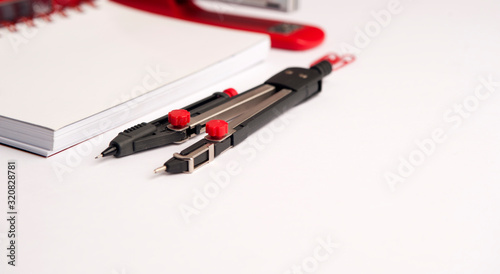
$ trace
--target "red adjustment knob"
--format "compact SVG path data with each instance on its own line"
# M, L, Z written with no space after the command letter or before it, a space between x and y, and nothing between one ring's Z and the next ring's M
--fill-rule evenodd
M175 127L183 127L187 125L190 121L190 112L186 110L182 109L177 109L179 110L172 110L172 111L168 113L168 119L169 123Z
M226 121L222 120L210 120L206 125L206 133L211 137L216 139L221 138L228 133L228 124Z
M232 97L238 94L238 92L233 88L227 88L229 89L225 89L223 92L227 94L230 97Z

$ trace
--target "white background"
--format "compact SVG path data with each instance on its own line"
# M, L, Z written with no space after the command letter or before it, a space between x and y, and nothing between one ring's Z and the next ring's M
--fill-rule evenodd
M500 273L500 267L500 163L499 122L500 86L500 42L500 4L496 1L401 1L385 27L376 22L374 15L388 9L389 1L302 1L299 12L287 14L249 10L252 14L312 23L323 27L328 35L324 45L302 53L274 49L266 62L161 110L47 159L0 145L0 164L5 171L8 159L18 162L18 264L15 268L7 265L7 223L0 217L0 273L294 273L314 273ZM138 122L150 120L228 86L244 92L287 66L305 66L329 51L340 51L346 44L357 53L358 61L326 78L322 94L296 107L240 145L191 175L152 174L153 170L186 145L168 147L124 158L93 160L118 132ZM430 138L437 129L443 136L425 156L416 143ZM199 195L218 182L227 184L203 203ZM491 93L484 87L479 88L480 100L474 90L488 77L498 84ZM6 181L4 177L0 193L1 217L6 211ZM219 3L220 12L247 12L239 7ZM413 172L398 173L401 162L414 161ZM400 176L402 181L390 185L385 177L389 173ZM181 206L197 209L196 214L183 218ZM464 103L469 105L460 117L453 108ZM321 241L333 241L336 248L322 249Z

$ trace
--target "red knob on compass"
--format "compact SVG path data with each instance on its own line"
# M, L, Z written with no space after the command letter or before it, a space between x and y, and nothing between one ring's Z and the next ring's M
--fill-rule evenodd
M223 92L227 94L228 95L230 96L228 97L232 97L238 94L238 92L233 88L228 88L223 91Z
M177 109L179 110L172 110L168 115L168 119L169 123L176 127L183 127L187 125L190 121L190 112L186 110L182 109Z
M215 138L221 138L228 133L228 124L226 121L222 120L210 120L206 125L206 132L210 137Z

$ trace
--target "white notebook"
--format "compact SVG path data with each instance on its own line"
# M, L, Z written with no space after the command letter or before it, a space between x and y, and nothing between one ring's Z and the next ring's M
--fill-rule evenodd
M83 4L80 12L68 9L66 18L55 13L52 17L54 22L46 23L41 19L35 19L36 28L18 25L18 31L14 33L0 27L0 142L15 147L45 156L49 156L112 128L118 126L176 100L263 60L266 56L270 47L269 36L196 24L136 10L116 3L101 0L95 2L96 8Z

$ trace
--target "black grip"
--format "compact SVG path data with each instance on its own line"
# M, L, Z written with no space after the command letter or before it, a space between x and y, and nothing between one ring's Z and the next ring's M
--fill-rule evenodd
M141 123L126 130L120 133L110 142L110 146L114 146L118 149L114 157L122 157L131 154L135 152L133 145L133 142L136 140L154 133L157 129L157 127L150 123Z

